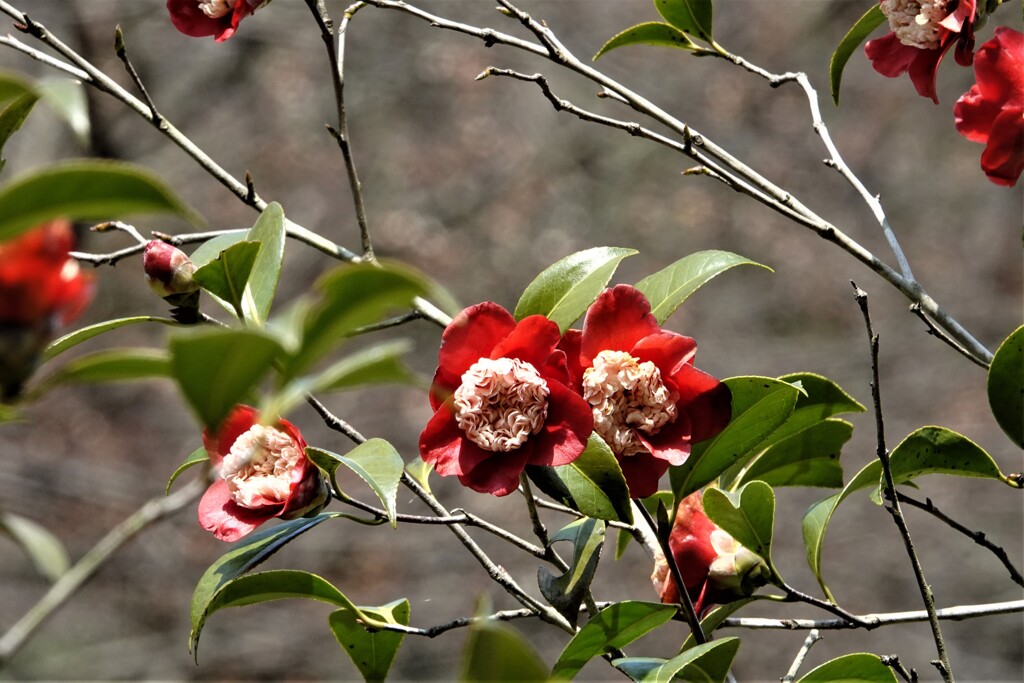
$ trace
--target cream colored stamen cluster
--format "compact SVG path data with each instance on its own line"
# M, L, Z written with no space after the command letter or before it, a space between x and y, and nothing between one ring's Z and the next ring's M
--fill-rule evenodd
M233 2L230 0L199 0L199 8L205 15L211 18L220 18L230 13L233 8Z
M227 483L233 500L243 507L258 508L270 503L283 502L287 499L291 490L292 472L304 456L293 439L283 432L272 427L255 425L236 440L220 465L220 474Z
M935 49L939 47L939 24L949 13L946 0L881 0L881 10L888 19L890 28L902 44L923 49Z
M469 439L485 450L497 452L509 452L522 446L530 436L541 431L547 417L549 388L534 366L522 360L506 358L493 359L481 358L463 374L461 384L455 391L453 397L457 423Z
M592 406L595 430L617 455L628 456L647 450L633 430L639 430L649 435L655 435L663 426L676 420L678 396L664 385L659 370L652 361L642 362L625 351L604 350L594 358L592 367L585 370L583 377L583 396Z

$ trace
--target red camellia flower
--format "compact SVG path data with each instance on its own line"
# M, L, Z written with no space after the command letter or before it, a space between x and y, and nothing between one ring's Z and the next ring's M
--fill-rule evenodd
M1007 27L998 27L993 38L981 46L977 53L975 65L976 84L953 106L957 130L969 140L984 143L986 147L981 157L981 167L991 181L997 184L1013 187L1024 169L1024 34Z
M180 32L193 37L214 36L218 43L230 38L237 30L241 21L270 0L167 0L166 4L172 23Z
M689 457L691 444L716 436L731 418L731 394L723 383L692 366L697 344L692 338L661 330L645 296L633 286L619 285L603 292L586 313L583 331L568 330L559 346L567 353L574 387L591 405L595 430L616 454L633 498L646 497L656 492L659 480L671 465L680 465Z
M972 63L974 42L973 23L976 17L976 0L880 0L881 9L888 19L891 32L882 38L870 41L865 46L866 55L877 72L891 78L907 73L919 94L938 103L935 83L938 66L948 50L956 43L958 47L955 53L956 61L965 67Z
M284 419L271 426L259 425L257 411L251 407L242 405L235 408L215 435L204 431L203 440L211 462L220 478L209 487L199 504L198 515L201 526L210 531L219 539L230 542L240 539L271 518L293 519L317 513L329 501L329 490L318 468L304 456L306 444L297 428Z
M557 350L560 335L557 324L540 315L529 316L517 323L507 311L495 303L485 302L461 311L443 333L438 366L430 392L430 405L435 411L419 438L420 455L442 476L456 475L464 486L501 497L515 491L526 465L557 466L573 462L582 452L593 429L592 413L585 401L567 386L569 379L564 352Z
M766 582L767 571L762 559L740 544L726 532L715 525L704 513L701 494L698 490L680 502L668 542L677 567L697 614L701 615L717 604L722 604L746 597ZM680 597L677 587L664 558L658 558L651 579L663 603L680 603Z

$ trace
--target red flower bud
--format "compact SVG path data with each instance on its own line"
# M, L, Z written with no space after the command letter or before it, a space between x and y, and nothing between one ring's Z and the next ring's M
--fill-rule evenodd
M147 244L144 254L143 263L145 276L152 290L164 298L176 295L192 293L198 290L198 286L192 278L196 268L185 253L170 244L154 239Z

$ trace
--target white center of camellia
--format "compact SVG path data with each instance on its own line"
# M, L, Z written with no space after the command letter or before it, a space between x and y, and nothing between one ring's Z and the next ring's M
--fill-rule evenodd
M638 430L653 436L665 425L674 421L677 415L676 401L679 397L663 384L659 368L651 361L642 362L624 351L604 350L594 358L592 367L583 372L583 396L592 406L595 430L618 455L627 456L648 450L633 431Z
M481 358L462 375L462 382L453 395L457 423L469 439L485 450L497 452L509 452L522 446L530 436L541 431L547 416L549 387L532 364L518 359L503 358L495 359Z
M255 425L237 439L221 463L220 474L227 483L233 500L243 507L258 508L268 504L284 502L289 496L292 486L292 472L304 456L293 439L283 432L272 427Z
M902 44L923 49L935 49L939 47L939 24L949 13L947 0L881 0L881 10L888 19L890 28Z
M205 15L211 18L219 18L228 14L232 11L234 3L230 0L199 0L199 8Z

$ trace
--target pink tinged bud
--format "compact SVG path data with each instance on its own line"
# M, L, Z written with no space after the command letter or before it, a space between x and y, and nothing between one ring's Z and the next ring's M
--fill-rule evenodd
M154 240L148 243L145 249L143 263L145 276L152 290L163 298L183 294L187 294L197 291L198 287L193 278L196 267L184 252L165 242Z

